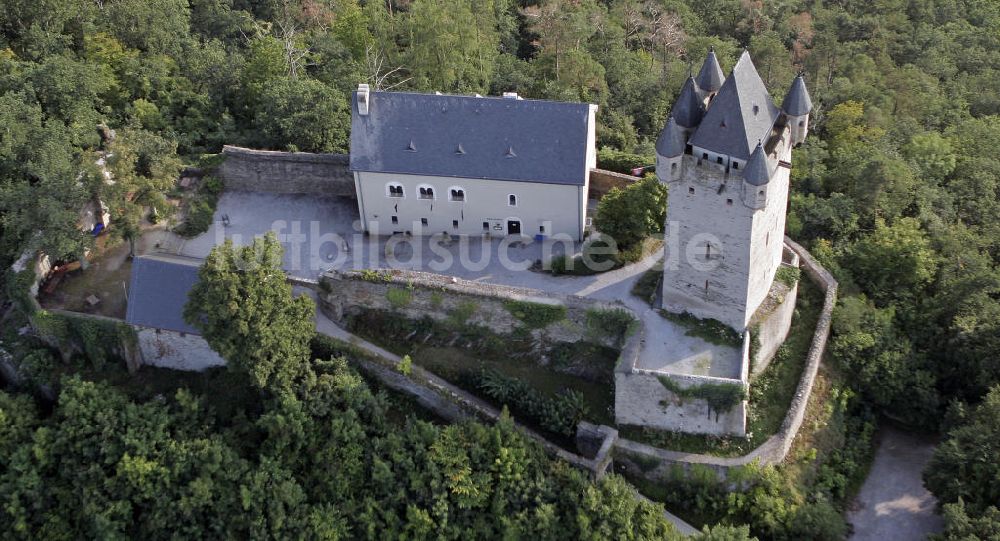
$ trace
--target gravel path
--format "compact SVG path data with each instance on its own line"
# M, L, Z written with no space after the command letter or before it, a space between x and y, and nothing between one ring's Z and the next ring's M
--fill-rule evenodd
M850 541L906 541L926 539L929 534L939 532L942 528L942 518L935 513L936 498L924 488L921 475L935 448L935 444L925 438L906 433L891 427L886 427L880 430L879 444L871 470L848 514L848 519L855 529Z

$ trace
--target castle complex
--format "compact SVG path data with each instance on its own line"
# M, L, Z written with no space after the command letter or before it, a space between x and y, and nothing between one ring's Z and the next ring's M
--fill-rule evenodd
M805 140L812 103L801 75L794 80L780 108L776 107L748 54L744 52L726 79L713 51L709 53L697 77L688 77L656 144L658 178L669 186L667 234L676 236L664 266L663 308L672 312L687 312L697 317L716 319L742 332L767 294L781 261L792 148Z

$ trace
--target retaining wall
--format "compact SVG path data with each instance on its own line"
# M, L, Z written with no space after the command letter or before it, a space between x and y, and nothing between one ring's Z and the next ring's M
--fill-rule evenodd
M353 175L349 170L349 156L341 154L313 154L256 150L226 145L221 153L226 157L219 169L227 190L289 194L312 194L357 197Z
M775 279L770 292L752 318L749 326L750 332L755 338L757 342L757 348L751 360L751 375L755 376L763 372L773 359L779 347L783 344L789 333L797 301L798 286L797 282L790 287ZM784 249L782 266L799 268L800 258L786 243Z
M614 188L624 188L641 179L637 177L607 170L597 169L591 169L589 180L589 190L588 197L591 199L600 199Z
M706 385L719 384L746 385L738 380L699 376L657 373L652 371L635 369L630 371L615 373L615 418L617 423L648 427L656 429L697 434L745 436L746 430L746 401L741 402L728 411L716 411L711 409L705 400L679 397L664 387L658 378L667 377L684 389Z
M623 304L606 302L575 296L557 296L537 290L473 282L424 272L391 270L341 272L334 270L321 276L320 307L333 321L342 322L350 315L366 310L390 311L414 320L427 317L440 321L461 319L458 323L482 326L498 335L509 335L526 326L510 309L510 301L525 302L565 308L565 317L541 328L529 329L536 344L544 349L558 343L588 341L615 348L621 348L621 337L610 334L591 321L593 311L620 310L634 316Z
M619 439L615 445L615 460L626 472L654 481L666 481L672 468L678 466L686 470L697 463L715 470L723 479L732 467L744 466L756 461L763 465L781 463L786 457L802 424L815 380L829 337L833 311L837 300L838 282L803 247L786 237L785 242L789 249L800 258L800 269L824 291L824 303L814 333L803 371L788 411L778 432L748 454L740 457L726 458L700 454L669 451L627 439Z
M137 326L133 326L136 330L138 343L142 358L142 364L157 367L189 371L202 371L211 367L224 366L225 362L209 345L205 339L197 335L166 330L145 328Z

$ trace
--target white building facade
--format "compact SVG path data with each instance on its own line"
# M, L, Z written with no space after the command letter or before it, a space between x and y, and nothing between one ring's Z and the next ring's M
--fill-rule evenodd
M689 77L657 142L657 175L669 188L667 220L668 233L675 233L674 253L667 253L663 284L663 309L677 313L686 312L701 318L716 319L742 332L767 294L781 261L789 185L792 148L803 141L807 133L811 102L802 77L796 78L780 109L775 106L746 51L724 82L714 53L710 53L698 77Z
M373 235L389 235L397 233L472 235L583 238L590 170L596 167L595 132L596 105L521 99L511 93L501 98L431 94L375 92L361 84L352 101L351 165L363 229Z

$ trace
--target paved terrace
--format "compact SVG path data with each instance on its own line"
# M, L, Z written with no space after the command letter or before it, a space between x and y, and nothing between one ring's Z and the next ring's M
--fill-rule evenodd
M413 237L394 247L395 259L386 258L388 238L364 237L355 226L359 216L356 202L349 198L233 192L227 192L220 198L213 227L206 233L190 240L172 239L161 242L160 249L201 259L228 237L240 245L270 230L277 232L285 247L285 268L291 275L314 280L327 269L356 269L392 267L439 273L469 280L536 289L554 293L579 295L604 300L619 300L639 315L645 327L645 338L637 367L669 373L711 376L740 379L741 351L735 348L713 345L685 334L686 329L666 319L642 300L630 294L634 283L662 257L656 254L627 267L591 276L560 276L524 270L548 252L541 242L510 244L509 239L455 238L451 246L430 246L431 239ZM566 242L549 246L550 253L579 252L579 243ZM506 253L506 261L501 260L500 252ZM228 217L228 226L223 224L223 216Z

